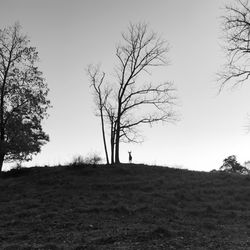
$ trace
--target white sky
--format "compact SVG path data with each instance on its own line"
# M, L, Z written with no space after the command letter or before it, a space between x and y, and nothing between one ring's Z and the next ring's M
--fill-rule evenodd
M225 60L220 46L221 40L220 17L223 13L222 9L226 0L114 0L0 0L0 29L13 24L18 20L23 27L23 31L31 38L31 45L36 46L41 59L40 68L44 73L51 91L49 97L54 108L49 111L50 117L44 123L44 129L50 136L50 142L42 148L42 152L26 165L46 165L63 164L69 162L73 156L80 154L84 156L92 152L97 152L104 157L99 118L94 116L94 104L85 70L89 63L102 63L103 69L110 75L116 63L115 52L115 46L121 39L121 32L125 31L129 23L141 21L148 23L150 27L170 43L171 49L169 55L172 65L152 71L153 77L156 81L172 80L177 88L180 106L176 108L180 114L181 120L177 123L143 128L145 142L139 145L127 144L121 144L121 161L128 162L128 150L132 150L133 160L138 163L159 164L169 166L180 166L184 168L207 171L221 166L223 159L231 154L235 154L241 164L250 159L250 135L246 133L247 115L250 111L250 104L249 93L250 87L248 83L234 91L225 91L217 97L216 74Z

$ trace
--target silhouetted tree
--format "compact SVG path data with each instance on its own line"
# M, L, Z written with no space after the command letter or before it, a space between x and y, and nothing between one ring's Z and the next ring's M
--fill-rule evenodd
M104 147L106 159L106 163L109 164L109 159L107 145L106 141L105 120L108 125L109 125L110 129L110 154L111 164L115 163L114 162L114 157L115 135L115 111L109 101L111 93L112 93L112 88L108 85L103 83L105 77L105 73L100 71L100 67L98 66L89 65L87 69L87 73L90 79L90 85L94 90L94 95L95 103L97 107L97 111L96 115L100 117L101 123L102 134Z
M146 24L138 23L140 24L130 24L127 32L122 34L122 42L116 47L116 55L118 62L115 69L116 79L115 84L111 86L107 83L108 92L107 101L105 105L105 115L108 119L111 129L111 148L113 147L114 161L119 164L120 142L137 142L141 141L138 129L139 125L144 124L153 124L159 122L169 122L174 120L175 116L172 107L176 98L174 94L175 90L172 83L168 82L158 84L148 83L141 78L149 73L150 68L158 66L162 66L167 64L167 59L168 47L166 41L162 39L154 32L150 32ZM103 100L107 92L102 92Z
M102 86L105 75L104 71L102 74L100 71L100 67L96 66L89 65L88 70L87 68L87 73L90 79L91 84L90 86L94 89L95 101L98 111L97 115L100 116L101 122L102 134L106 159L106 163L109 164L109 158L107 148L105 130L104 119L104 112L107 111L107 99L110 93L110 90L106 88L107 89L103 89Z
M247 168L242 166L241 164L237 162L236 157L235 155L232 155L224 159L223 164L220 168L220 170L231 173L246 173L248 172Z
M223 17L223 27L225 46L225 50L227 57L227 62L224 66L222 71L219 74L220 92L228 82L231 86L235 86L245 81L249 78L250 74L249 56L250 50L250 6L248 0L236 0L236 3L233 5L226 5L225 9L226 13Z
M47 115L46 111L50 104L47 98L48 88L43 77L36 64L39 58L35 47L29 46L29 41L27 37L21 34L21 27L18 23L10 27L0 30L0 172L4 161L23 160L30 160L33 154L39 152L43 144L49 140L48 136L42 129L41 122Z

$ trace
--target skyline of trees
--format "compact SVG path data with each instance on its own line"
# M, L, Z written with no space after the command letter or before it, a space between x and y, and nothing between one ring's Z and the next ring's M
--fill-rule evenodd
M142 134L139 129L141 125L162 122L171 122L177 120L173 109L176 99L175 89L172 82L166 82L154 84L148 80L152 68L167 65L169 49L168 43L154 32L149 30L149 26L143 23L130 24L126 32L122 34L122 42L116 46L115 54L117 61L115 69L115 82L111 84L107 82L107 74L103 72L99 66L89 66L87 72L95 97L95 102L101 121L102 138L107 163L120 163L119 155L121 142L142 142ZM47 115L47 110L50 106L50 102L47 98L49 90L42 73L37 67L38 55L36 48L29 45L30 41L27 37L21 34L21 26L17 23L11 27L0 30L0 171L4 161L23 160L30 160L33 154L40 152L41 146L49 140L49 136L42 130L41 122ZM227 86L235 87L246 82L250 75L249 59L250 45L250 8L248 0L237 0L233 3L225 5L225 13L222 25L223 32L224 50L227 56L227 61L218 75L219 93ZM109 133L109 140L106 139Z

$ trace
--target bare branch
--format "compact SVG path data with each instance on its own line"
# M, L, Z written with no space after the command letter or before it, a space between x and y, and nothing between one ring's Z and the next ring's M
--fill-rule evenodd
M250 72L249 56L250 50L250 9L248 0L244 1L238 0L235 5L227 5L225 8L226 15L222 17L223 23L223 29L225 45L225 50L227 57L227 63L222 67L225 68L218 73L218 82L220 83L219 92L228 84L233 87L243 83L249 78Z
M142 84L145 80L140 80L144 72L149 73L152 68L158 66L163 66L167 64L167 59L168 45L166 41L162 39L154 32L150 32L146 24L140 23L138 24L130 24L126 33L122 33L122 42L116 47L116 55L118 62L115 72L117 76L118 80L116 85L109 87L108 83L104 84L104 89L102 86L104 75L101 77L99 70L94 70L88 71L88 75L98 97L99 109L99 114L104 117L106 122L110 124L111 156L115 153L115 162L119 164L119 148L120 142L142 142L142 138L138 129L141 124L153 124L159 122L173 122L175 115L172 109L176 99L175 94L175 90L172 84L168 82L157 84ZM111 96L111 91L117 95Z

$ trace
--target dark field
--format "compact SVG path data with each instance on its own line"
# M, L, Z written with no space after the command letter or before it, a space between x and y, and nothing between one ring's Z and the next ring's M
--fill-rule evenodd
M0 243L1 249L125 249L250 249L250 176L231 175L223 173L208 173L140 165L123 165L115 167L91 166L22 169L0 174Z

